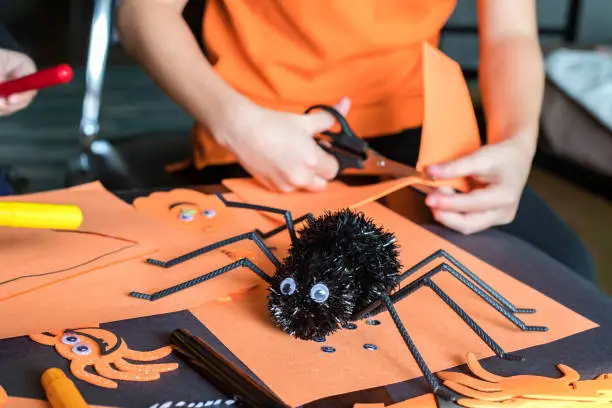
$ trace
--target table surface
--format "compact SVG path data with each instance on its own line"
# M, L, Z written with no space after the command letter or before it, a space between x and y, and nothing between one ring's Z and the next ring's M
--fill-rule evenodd
M483 361L487 369L504 376L529 373L554 377L559 377L556 364L563 363L575 369L586 379L612 370L612 300L596 287L568 270L561 264L522 241L494 229L471 236L464 236L435 225L424 225L424 227L577 312L599 324L599 328L585 332L548 344L521 350L527 361L522 363L502 361L494 356ZM164 375L155 383L137 383L121 382L117 390L101 389L77 380L77 385L90 404L118 407L147 407L167 401L204 401L224 397L190 368L185 367ZM42 347L26 338L0 340L0 383L11 396L45 399L40 384L40 374L51 366L63 368L68 374L68 362L60 357L49 347ZM170 314L113 322L100 325L125 339L131 348L144 350L167 345L170 333L177 328L182 327L203 338L219 351L246 369L190 312L184 311ZM310 403L306 407L352 407L353 403L379 402L388 404L430 392L422 377L407 382L348 394ZM126 191L115 194L130 203L136 197L149 194L151 191ZM217 185L197 188L204 192L220 191ZM407 350L405 358L412 358Z

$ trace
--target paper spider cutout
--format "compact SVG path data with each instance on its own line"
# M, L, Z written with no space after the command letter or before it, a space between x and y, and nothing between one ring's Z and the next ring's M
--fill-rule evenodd
M167 261L146 259L150 263L166 269L206 253L243 240L252 240L273 264L276 270L274 276L269 276L248 258L243 258L218 269L182 283L151 294L131 292L131 296L145 300L154 301L206 281L240 267L248 268L269 284L268 305L273 323L283 331L300 339L320 341L328 335L352 322L373 316L387 309L398 330L434 393L450 401L456 401L457 395L438 381L426 364L399 317L394 304L422 287L428 287L438 296L501 358L508 360L523 360L522 356L507 353L457 304L431 279L439 272L448 272L523 331L546 331L547 327L527 325L513 314L520 313L535 313L534 309L518 309L444 250L437 251L401 274L397 242L393 234L382 230L362 213L347 209L335 212L328 212L316 218L310 213L293 220L291 213L285 210L252 204L228 201L220 193L216 194L226 206L282 214L286 224L266 233L257 230L228 238ZM280 262L263 241L286 229L289 233L291 243L287 256ZM396 289L401 281L421 270L440 257L443 262L401 289ZM305 220L308 224L297 234L294 224Z
M178 368L178 363L152 364L135 365L125 360L148 362L160 359L167 356L172 352L172 348L169 346L146 352L131 350L122 338L109 331L97 328L84 328L79 329L29 335L32 340L44 345L53 346L61 356L71 361L70 369L73 375L79 379L100 387L109 388L117 388L118 384L114 380L135 381L139 382L156 380L160 378L160 373L172 371ZM93 374L86 371L87 366L93 366L99 375Z
M443 372L436 375L444 381L446 386L464 396L457 401L459 405L472 408L480 408L500 406L516 408L539 407L557 408L584 407L612 407L612 374L603 374L592 380L580 380L580 374L570 367L560 364L556 366L563 375L559 378L553 378L531 375L518 375L510 377L504 377L491 373L483 368L472 353L467 354L467 364L470 370L478 379L459 372Z

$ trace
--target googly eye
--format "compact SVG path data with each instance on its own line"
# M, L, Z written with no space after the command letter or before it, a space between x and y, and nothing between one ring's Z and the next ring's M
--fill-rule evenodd
M179 215L179 219L183 221L190 222L194 220L194 216L195 212L194 210L186 209L181 209L181 211Z
M280 286L280 290L283 295L291 295L295 292L296 288L296 284L294 279L289 277L290 278L286 278L281 282Z
M61 340L63 344L70 345L74 345L80 342L80 338L74 334L72 333L66 333L62 338Z
M89 355L92 351L90 347L87 344L81 343L75 345L72 349L73 353L78 355L83 356Z
M323 283L319 283L317 284L316 284L312 287L310 292L310 296L315 302L320 303L324 303L329 297L329 291L328 287L324 284Z
M201 212L202 216L203 216L207 218L211 218L215 216L216 214L215 210L211 209L205 209Z

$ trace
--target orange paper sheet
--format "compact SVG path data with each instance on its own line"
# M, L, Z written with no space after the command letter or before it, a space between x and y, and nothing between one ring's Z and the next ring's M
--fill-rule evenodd
M106 258L65 273L19 280L0 288L0 315L4 324L0 325L0 338L14 337L69 327L85 327L106 322L183 310L231 293L242 292L262 281L249 270L239 269L210 281L154 302L138 299L128 295L133 291L151 293L196 277L225 265L247 254L252 255L257 249L254 243L247 241L199 257L169 269L164 269L144 262L147 257L169 259L228 237L232 228L205 235L176 228L138 212L98 185L89 185L74 189L63 190L23 197L25 201L75 203L81 206L85 216L84 229L123 236L140 242L137 253L123 252L117 259ZM10 260L14 255L33 260L17 271L24 274L34 274L82 261L84 256L92 256L92 236L86 239L74 232L28 231L5 228L0 234L10 244L10 251L0 252ZM231 226L237 232L245 232L257 228L265 230L275 227L275 223L253 211L237 210L244 224ZM10 239L29 232L38 234L39 239L22 240ZM0 271L0 277L14 276L17 269ZM48 256L35 262L37 251L44 250ZM72 241L58 244L56 234ZM11 264L16 268L21 265L16 261ZM257 262L266 262L253 255ZM109 249L100 247L100 253Z
M213 302L191 310L225 345L278 395L289 404L295 406L324 397L391 384L422 376L387 313L380 314L377 318L383 323L379 326L368 326L361 323L356 331L344 330L329 337L326 344L338 349L332 354L320 352L321 343L295 340L272 326L268 317L265 288L261 287L230 302ZM434 280L461 306L508 352L551 342L598 326L587 319L404 218L376 203L371 203L360 207L380 225L396 233L399 244L403 246L400 259L407 268L441 248L448 251L518 307L534 307L538 313L531 315L519 315L528 325L548 325L549 332L522 332L451 276L447 274L438 275ZM493 355L492 351L472 332L458 316L429 289L424 288L397 304L398 312L430 368L435 372L462 364L467 351L473 352L481 358ZM376 352L362 348L365 343L372 343L380 347ZM295 384L308 384L308 387L295 387ZM421 271L424 273L439 263Z
M50 404L46 401L42 400L28 398L14 397L9 397L7 402L4 404L0 404L0 407L5 408L52 408ZM94 405L87 405L91 408L113 408L111 407L102 406Z
M478 126L470 94L461 69L458 63L447 56L438 49L425 42L422 49L423 55L423 74L424 114L420 148L417 169L422 171L429 165L446 162L470 154L480 148L480 139ZM469 185L466 179L439 181L438 185L449 185L461 191L469 191Z

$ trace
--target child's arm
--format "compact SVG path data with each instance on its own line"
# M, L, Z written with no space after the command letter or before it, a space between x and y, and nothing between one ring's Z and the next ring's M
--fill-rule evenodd
M139 61L161 88L199 122L207 124L214 118L221 116L222 111L239 108L247 103L246 99L218 77L201 51L188 26L182 17L182 11L188 0L123 0L118 11L118 27L123 45L128 53Z
M215 72L199 47L182 15L187 0L122 0L118 17L120 34L126 50L141 63L163 90L199 122L207 126L218 143L230 150L253 176L269 188L288 191L300 188L316 191L325 188L327 181L336 175L338 164L334 158L319 147L312 136L333 125L335 119L324 111L306 115L278 112L255 105L228 85ZM346 114L349 106L346 100L338 108Z

